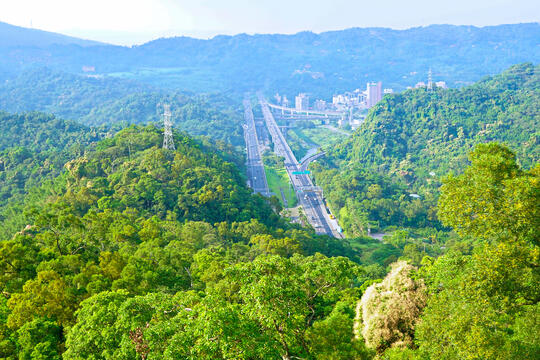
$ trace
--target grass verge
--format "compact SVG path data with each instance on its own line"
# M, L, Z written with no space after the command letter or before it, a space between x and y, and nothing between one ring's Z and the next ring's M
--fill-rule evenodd
M293 189L290 183L286 170L283 168L279 169L269 166L265 165L265 170L268 184L270 191L274 193L284 205L281 194L280 188L282 188L288 203L288 207L292 207L296 206L297 200Z

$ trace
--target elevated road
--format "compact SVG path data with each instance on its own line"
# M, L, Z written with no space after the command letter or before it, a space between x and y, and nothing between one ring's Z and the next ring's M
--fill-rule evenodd
M262 162L255 123L250 101L246 99L243 101L245 122L244 127L244 131L247 153L247 172L250 186L254 191L256 193L260 193L265 196L270 196L270 193L267 182L264 166Z
M284 113L311 116L335 117L342 117L344 114L344 112L332 111L310 110L299 110L295 108L291 108L285 107L278 105L267 103L268 107L276 110L280 110Z
M302 171L306 171L310 163L317 159L318 159L326 155L325 152L319 152L304 159L301 163L300 170Z
M274 118L265 99L259 93L259 101L261 105L263 115L274 145L274 152L281 156L285 159L285 168L292 183L300 204L303 208L309 222L319 234L325 234L336 237L343 237L337 230L337 223L331 220L325 206L322 198L322 194L313 184L310 178L307 174L292 174L301 170L301 166L293 154Z

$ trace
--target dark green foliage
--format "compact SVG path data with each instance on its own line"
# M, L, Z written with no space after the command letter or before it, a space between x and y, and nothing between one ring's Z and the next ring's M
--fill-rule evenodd
M462 175L449 177L444 180L439 205L442 220L453 227L463 237L480 239L472 249L455 247L447 254L435 260L427 258L423 260L420 275L426 281L430 296L415 332L417 350L389 354L388 358L395 359L408 355L416 359L531 359L540 356L540 343L538 339L540 291L538 285L540 278L540 261L538 220L540 185L539 166L529 171L522 170L516 162L514 154L507 148L497 144L479 144L470 155L471 164Z
M22 214L22 202L24 195L31 192L35 202L41 195L37 188L45 182L50 181L62 173L66 162L74 158L81 156L99 140L113 131L102 128L91 128L69 121L58 119L53 116L39 113L29 113L21 115L13 115L0 112L0 168L0 221L4 226L4 230L0 235L0 240L10 238L15 229L20 230L24 225Z
M116 123L137 124L162 121L163 104L167 103L171 106L172 118L175 127L192 135L202 135L237 146L243 145L243 131L240 125L243 119L234 102L228 97L220 95L195 95L186 93L161 90L131 81L111 78L99 78L76 75L44 68L39 68L22 74L6 82L0 84L0 109L11 112L40 111L51 113L62 118L73 119L90 126L109 125Z

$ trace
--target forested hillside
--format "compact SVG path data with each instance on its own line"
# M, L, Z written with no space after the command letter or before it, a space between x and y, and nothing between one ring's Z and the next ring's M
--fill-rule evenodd
M101 139L114 133L114 128L90 128L74 122L62 120L42 113L29 113L17 115L0 112L0 222L2 229L0 240L9 238L14 231L20 229L24 224L22 217L23 200L27 194L31 193L35 202L40 195L39 186L47 181L51 181L64 171L64 164L70 160L81 156L90 149Z
M344 244L283 223L262 197L251 195L238 179L233 167L208 148L180 134L175 136L179 151L173 152L159 148L160 132L153 127L132 127L98 144L96 150L68 163L65 175L54 180L57 191L28 211L30 224L11 239L0 243L0 354L3 358L88 359L295 359L432 359L436 358L507 359L532 359L539 354L538 328L539 234L539 168L529 171L520 169L511 150L496 144L479 145L470 156L472 164L463 175L445 179L438 211L445 226L453 227L462 238L449 246L448 254L436 259L425 255L416 267L401 261L393 264L384 280L354 260L358 258Z
M65 351L64 358L108 358L122 355L131 358L145 357L153 350L153 358L276 357L283 353L332 353L338 350L321 346L323 340L340 346L339 351L367 353L363 343L351 338L343 344L341 334L352 334L354 303L361 284L373 277L355 262L342 257L328 258L323 255L345 255L358 261L358 255L349 245L284 222L278 215L279 203L251 193L234 164L224 160L228 155L181 134L175 134L176 151L161 149L162 132L151 126L130 126L113 137L102 140L82 156L66 163L66 172L39 189L45 195L26 203L24 217L27 225L11 238L0 242L1 291L0 355L5 358L22 357L56 359ZM327 339L328 324L337 324L338 339ZM150 325L155 324L156 345L150 345ZM132 311L143 312L131 318ZM207 341L216 335L218 342Z
M331 207L339 213L342 224L351 235L365 233L368 228L383 228L390 225L417 227L433 226L441 227L434 212L441 178L451 171L461 173L468 163L467 156L474 144L495 141L507 144L516 151L519 162L527 169L538 163L540 156L540 110L540 67L529 64L515 65L501 74L462 89L416 89L385 97L369 114L364 124L345 142L329 149L329 158L312 165L318 184L323 187Z
M170 104L175 127L192 135L203 135L238 146L243 145L243 134L241 126L242 116L238 109L239 104L225 96L216 94L200 95L184 92L166 91L132 81L126 80L75 75L46 68L41 68L23 73L0 84L0 110L15 112L40 111L54 114L62 118L76 120L88 126L107 125L116 123L137 124L161 121L164 103Z
M366 290L357 310L357 328L371 348L375 349L383 359L395 360L400 359L476 359L480 360L533 359L540 357L539 325L540 275L539 259L540 230L540 166L536 165L532 170L525 171L517 164L515 154L505 147L491 143L478 145L469 157L471 164L460 176L451 176L444 180L438 207L439 217L445 225L453 228L465 241L437 259L425 257L419 270L398 262L383 282Z

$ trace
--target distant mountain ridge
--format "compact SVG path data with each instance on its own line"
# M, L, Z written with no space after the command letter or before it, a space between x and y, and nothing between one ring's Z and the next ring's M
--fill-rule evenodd
M232 36L220 35L208 40L180 37L158 39L139 46L127 47L109 45L87 46L68 44L43 47L0 47L0 76L13 76L22 70L40 66L76 73L87 71L98 74L131 79L162 87L199 92L233 92L239 94L248 91L263 89L270 93L278 92L291 96L299 92L306 92L329 99L335 93L364 87L367 81L383 81L383 86L400 90L426 80L428 69L432 68L435 80L444 80L451 86L460 86L472 83L487 75L493 75L516 63L531 62L537 64L540 60L540 23L527 23L484 27L443 25L434 25L404 30L395 30L384 28L356 28L321 33L303 32L291 35L272 34L254 35L241 34ZM0 28L0 38L5 37Z
M39 47L44 47L52 45L70 45L89 46L104 45L104 43L96 41L82 39L65 35L58 33L29 28L21 27L9 24L4 22L0 22L0 47L20 47L24 46Z

